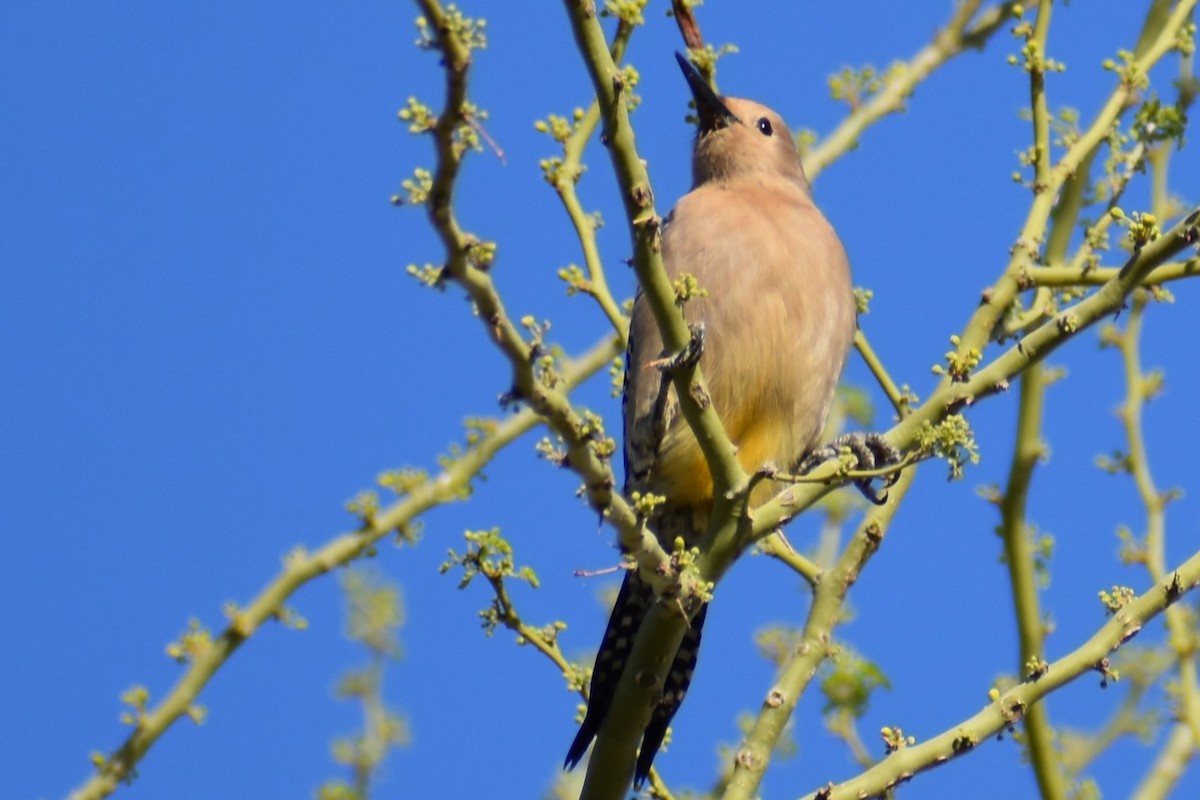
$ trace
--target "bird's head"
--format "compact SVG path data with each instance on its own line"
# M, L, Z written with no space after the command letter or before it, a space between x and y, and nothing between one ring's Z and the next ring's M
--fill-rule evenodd
M799 184L808 192L809 186L792 135L780 115L771 109L751 100L717 95L696 69L683 55L675 53L694 98L698 122L693 164L694 181L697 186L710 181L750 180L763 181L782 178Z

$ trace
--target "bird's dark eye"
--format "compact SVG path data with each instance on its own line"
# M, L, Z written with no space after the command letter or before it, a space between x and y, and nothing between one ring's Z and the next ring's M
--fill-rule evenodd
M773 127L769 119L764 117L757 120L757 129L765 136L773 136Z

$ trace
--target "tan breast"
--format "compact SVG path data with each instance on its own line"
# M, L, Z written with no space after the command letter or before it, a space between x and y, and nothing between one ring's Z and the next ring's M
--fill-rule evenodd
M687 320L705 323L706 339L701 364L713 401L737 450L742 467L751 473L769 462L782 469L790 468L812 447L821 431L855 330L854 303L847 260L836 234L805 193L787 186L744 185L728 189L707 185L685 195L674 212L663 237L663 258L672 277L688 271L709 294L685 306ZM713 484L700 450L684 421L669 409L666 434L651 469L650 489L684 505L710 501ZM649 309L640 299L634 307L626 438L651 435L650 416L660 379L658 370L644 366L662 355L661 340Z

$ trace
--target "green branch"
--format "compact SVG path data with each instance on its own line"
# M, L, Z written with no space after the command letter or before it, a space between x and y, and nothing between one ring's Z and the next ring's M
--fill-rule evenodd
M633 510L616 489L611 462L616 444L597 429L595 415L585 417L575 410L558 384L559 379L552 367L544 366L545 348L536 334L528 342L505 309L490 275L490 260L480 259L479 252L490 247L459 227L453 204L454 186L465 150L457 145L455 134L467 120L466 80L471 63L469 38L449 22L437 0L418 0L420 5L433 24L433 46L442 53L446 77L446 98L442 114L432 131L436 142L437 163L427 201L428 218L441 239L446 252L445 274L468 293L488 336L511 364L513 383L512 397L528 404L566 444L565 464L583 478L588 503L616 528L624 545L644 559L649 574L669 557L652 534L645 529Z
M982 0L970 0L959 5L945 28L937 33L932 41L909 60L889 71L880 90L867 101L858 106L831 132L805 153L804 166L807 174L812 181L837 159L854 149L864 131L887 116L903 111L907 99L923 81L952 58L969 49L979 49L1009 19L1015 2L1005 2L990 7L982 12L974 24L970 24Z
M1190 726L1181 723L1172 727L1166 741L1160 750L1149 771L1130 796L1135 800L1165 800L1170 797L1178 781L1185 773L1195 754L1196 742L1192 735Z
M1025 67L1030 76L1030 90L1033 130L1033 141L1034 193L1038 194L1051 188L1050 116L1045 89L1045 76L1047 71L1053 68L1054 63L1046 57L1048 32L1053 4L1052 0L1039 0L1037 15L1024 49Z
M1044 267L1038 269L1030 274L1030 281L1037 286L1053 287L1094 286L1106 284L1118 276L1122 268L1114 267L1100 268ZM1200 258L1194 257L1182 262L1166 263L1151 270L1140 283L1144 286L1158 286L1171 282L1200 275Z
M1040 672L1045 663L1044 654L1046 629L1038 596L1038 579L1035 561L1037 549L1031 538L1033 532L1027 520L1028 493L1035 467L1046 454L1046 447L1041 438L1041 430L1046 383L1045 367L1038 363L1021 375L1016 438L1007 483L999 503L1001 518L999 532L1004 546L1005 562L1009 576L1019 643L1018 674L1024 679ZM1067 787L1054 745L1054 734L1045 706L1039 704L1029 709L1024 720L1030 760L1041 795L1048 800L1066 800Z
M1111 335L1121 352L1126 386L1126 399L1119 412L1129 448L1126 463L1146 512L1146 527L1142 562L1153 580L1160 581L1166 577L1166 506L1174 494L1159 492L1152 475L1143 431L1142 416L1145 403L1157 391L1158 383L1153 377L1143 373L1140 362L1140 339L1146 301L1144 294L1135 295L1124 333ZM1200 644L1189 614L1180 609L1168 609L1165 619L1169 646L1174 654L1179 674L1178 684L1180 713L1183 721L1190 729L1193 741L1200 742L1200 689L1197 685L1196 651Z
M1196 553L1144 593L1120 606L1105 625L1073 652L1050 664L1040 676L1023 682L1004 693L995 692L992 701L983 710L924 742L896 750L877 765L848 781L828 786L805 796L803 800L848 800L879 795L921 772L944 764L970 751L990 737L1000 734L1018 722L1034 704L1061 687L1092 671L1101 672L1103 686L1112 677L1108 657L1143 628L1146 624L1200 584L1200 553Z
M888 372L870 344L861 327L856 330L853 342L856 350L872 374L899 417L903 417L909 413L910 400L897 385Z
M1107 137L1113 125L1132 104L1141 88L1142 79L1160 59L1178 46L1180 32L1188 22L1197 0L1182 0L1150 41L1143 54L1132 58L1126 67L1121 68L1118 84L1094 119L1090 127L1075 139L1053 168L1048 183L1035 185L1034 198L1008 264L999 280L984 293L985 302L978 307L959 337L955 355L960 361L975 358L983 351L1002 317L1024 286L1022 279L1035 265L1049 218L1060 190ZM946 375L943 386L951 381L953 377ZM1035 139L1034 148L1044 144Z
M553 171L547 169L547 179L558 194L580 242L587 275L569 283L571 287L594 298L609 322L622 338L622 347L626 345L628 322L610 291L596 238L597 218L584 211L576 190L577 184L584 171L582 156L600 120L599 101L593 100L562 140L563 158ZM635 25L621 18L609 52L614 62L621 60Z
M887 433L888 440L902 449L909 449L917 442L924 427L942 422L950 415L987 397L1007 390L1012 379L1047 356L1079 333L1122 307L1131 293L1154 268L1200 241L1200 208L1196 208L1171 230L1135 252L1125 266L1095 293L1059 313L1051 324L1042 325L1024 336L985 367L966 374L960 382L942 384L931 397ZM756 533L769 531L783 516L806 507L816 500L818 494L801 486L780 494L771 504L759 510L754 527Z
M287 557L283 572L265 586L248 606L239 609L228 627L190 660L186 670L165 698L138 718L136 728L113 754L98 759L97 773L70 795L75 800L89 800L108 796L123 782L131 779L137 765L162 735L182 717L188 715L200 693L240 647L267 622L286 616L285 603L303 586L336 568L356 560L392 532L409 530L416 520L428 510L456 500L497 453L543 421L532 410L526 409L501 421L437 475L414 483L398 501L371 514L359 529L339 535L311 553L300 548ZM564 386L571 389L606 366L616 350L616 337L609 337L578 359L568 362L563 369Z
M759 795L758 788L774 750L797 704L823 661L831 655L834 628L842 619L843 604L850 589L881 544L894 515L912 484L917 470L911 469L901 473L896 484L890 489L887 503L869 510L832 568L823 572L815 588L813 602L798 645L767 695L753 726L736 754L733 772L723 796L724 800L748 800Z
M762 539L759 543L759 547L765 555L772 557L789 567L799 575L812 587L816 586L822 573L820 566L794 549L780 531L776 530Z

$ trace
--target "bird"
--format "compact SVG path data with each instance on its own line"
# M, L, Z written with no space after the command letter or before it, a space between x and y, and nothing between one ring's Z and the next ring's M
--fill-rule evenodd
M779 114L754 100L719 96L685 57L675 53L695 103L697 126L692 162L693 185L664 220L661 235L663 264L673 280L690 273L700 289L683 306L683 315L693 330L704 329L699 363L713 403L746 473L795 468L811 458L821 435L858 323L847 255L838 236L816 205L792 135ZM658 494L664 501L649 514L647 524L669 551L678 536L690 548L705 530L712 510L713 480L699 444L679 410L674 388L659 368L668 356L649 304L639 290L631 314L623 402L625 491ZM649 584L633 569L626 573L595 661L584 718L563 764L568 770L578 764L605 720L643 619L657 599ZM644 784L671 721L691 683L709 604L704 603L695 613L677 651L643 736L634 771L634 786ZM761 480L748 498L752 509L781 489L777 481Z

